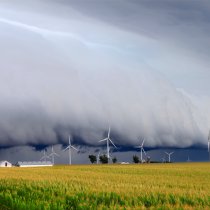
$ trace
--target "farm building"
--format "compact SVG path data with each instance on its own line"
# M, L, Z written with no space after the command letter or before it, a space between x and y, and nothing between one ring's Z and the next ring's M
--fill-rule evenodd
M23 161L24 162L18 161L16 164L16 166L21 167L42 167L53 166L53 165L51 161L33 161L29 162Z
M129 162L122 162L119 164L129 164Z
M12 164L9 162L5 160L4 161L0 161L0 167L12 167Z

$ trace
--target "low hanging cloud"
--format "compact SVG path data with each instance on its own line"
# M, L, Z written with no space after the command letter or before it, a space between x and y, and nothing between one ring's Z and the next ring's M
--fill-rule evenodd
M103 9L102 15L88 12L83 8L88 8L92 5L74 1L28 1L16 1L12 2L2 1L0 5L0 114L0 145L4 146L52 144L67 143L69 132L79 144L96 145L98 140L102 138L110 125L115 144L128 146L139 143L139 136L143 136L148 140L144 143L149 147L174 147L186 147L206 144L208 131L210 124L210 96L206 90L209 86L207 79L210 74L206 67L208 63L205 52L197 53L197 44L190 41L184 45L185 35L181 31L183 27L179 27L179 13L173 14L172 20L176 22L178 38L176 40L176 30L171 39L167 35L171 27L169 23L159 27L157 35L151 25L157 26L159 21L164 17L168 17L167 9L159 11L157 22L149 17L146 21L150 27L140 21L142 17L148 18L148 11L154 11L155 3L151 9L144 3L131 5L126 1L122 1L120 8L109 9L111 2L106 7L96 4L99 11ZM190 28L197 34L201 34L201 26L197 23ZM142 11L142 16L131 16L132 10ZM104 11L110 12L113 21L104 17ZM127 25L132 20L134 21L133 25ZM199 39L203 40L204 33ZM194 83L197 76L198 83ZM126 18L124 11L128 12ZM143 31L136 29L142 27Z

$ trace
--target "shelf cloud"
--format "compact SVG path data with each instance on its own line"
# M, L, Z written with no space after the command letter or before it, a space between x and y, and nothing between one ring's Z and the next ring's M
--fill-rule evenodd
M78 144L94 146L105 134L110 124L111 134L116 144L124 146L131 146L139 143L139 137L146 137L146 147L190 147L196 145L205 146L210 125L210 93L209 48L210 4L204 1L181 2L160 1L160 4L155 1L116 1L67 1L46 0L28 1L21 0L11 1L1 0L0 5L0 130L0 146L41 145L60 144L67 143L69 133Z

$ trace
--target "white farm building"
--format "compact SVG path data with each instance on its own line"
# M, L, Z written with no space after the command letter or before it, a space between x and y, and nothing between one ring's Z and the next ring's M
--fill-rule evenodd
M23 162L19 161L16 163L16 166L21 167L42 167L53 166L52 162L50 161L32 161L28 162L24 161Z
M0 161L0 167L12 167L12 164L9 162L5 160L4 161Z

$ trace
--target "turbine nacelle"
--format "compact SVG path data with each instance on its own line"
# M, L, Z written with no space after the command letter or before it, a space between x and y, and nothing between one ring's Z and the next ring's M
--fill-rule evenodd
M62 151L67 151L68 149L69 153L69 165L71 165L71 149L73 149L77 151L79 150L73 146L72 146L71 142L71 138L69 134L69 145Z
M53 156L54 155L59 156L54 150L53 145L51 148L51 154L48 156Z
M78 151L78 149L71 145L71 138L69 134L69 145L62 151L65 151L71 148L72 148L77 151Z
M99 141L100 142L107 141L111 142L112 145L117 149L116 145L114 144L112 140L108 137Z
M175 152L169 152L171 153L166 152L164 153L168 155L168 162L172 162L170 160L171 155Z
M98 141L101 142L106 141L107 143L107 158L110 159L110 153L109 155L110 150L109 152L110 149L109 147L109 143L110 141L112 145L117 149L116 145L114 144L110 137L110 128L109 126L108 134L106 138Z
M51 155L50 153L49 157L52 157L52 162L54 166L54 158L55 156L59 157L59 156L54 150L53 145L51 148Z
M140 145L139 146L135 146L135 148L139 148L141 152L141 163L143 163L143 153L144 153L146 157L147 155L143 147L145 140L145 138L144 138L140 140L142 140L142 141Z

